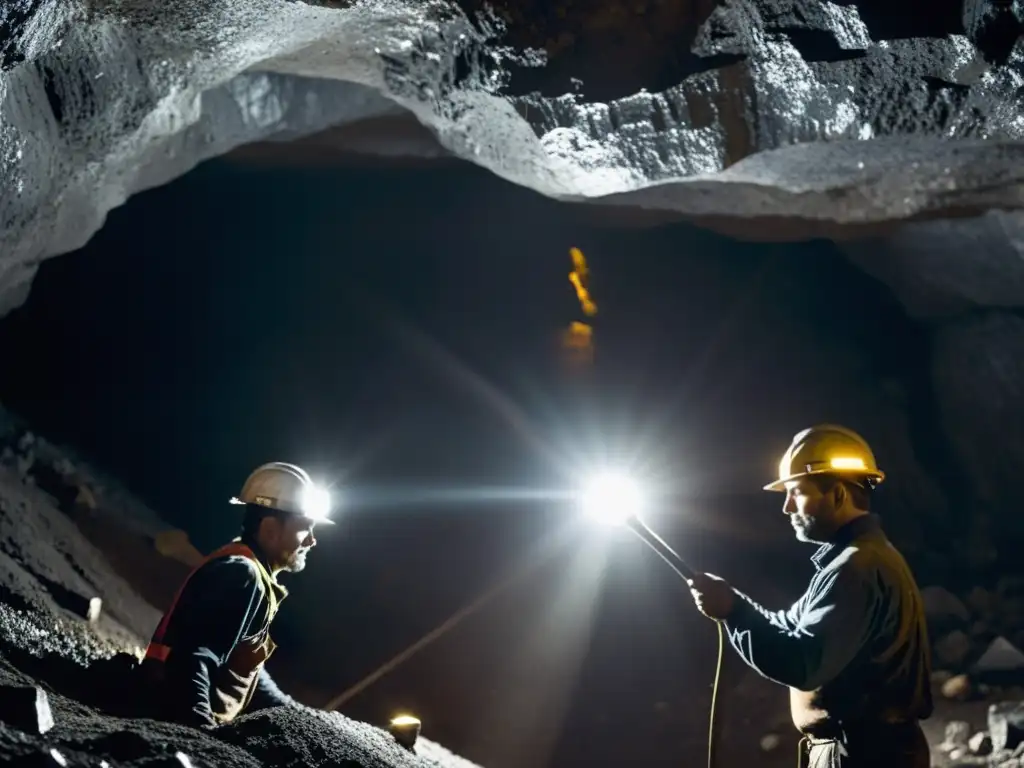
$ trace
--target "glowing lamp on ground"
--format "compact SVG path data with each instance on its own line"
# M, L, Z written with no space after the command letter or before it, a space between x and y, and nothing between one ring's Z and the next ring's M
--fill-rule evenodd
M627 475L614 472L607 472L595 476L586 483L582 490L580 501L583 511L590 519L605 525L623 525L632 519L639 517L644 505L644 495L639 484Z
M85 618L90 624L94 624L98 622L102 614L102 599L98 597L92 597L89 601Z
M420 733L421 725L421 721L417 718L411 715L399 715L391 720L389 727L389 731L398 743L406 749L413 749Z

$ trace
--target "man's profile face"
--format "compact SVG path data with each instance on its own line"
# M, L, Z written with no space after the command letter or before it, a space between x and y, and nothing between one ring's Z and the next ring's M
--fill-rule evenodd
M311 520L295 515L285 515L280 518L270 517L265 521L267 542L264 546L267 555L274 567L290 572L297 573L305 569L307 553L317 544L314 534L314 524Z
M811 543L826 543L836 530L836 507L834 490L823 493L818 485L809 478L802 478L794 481L787 482L785 486L786 494L783 511L788 517L798 540Z

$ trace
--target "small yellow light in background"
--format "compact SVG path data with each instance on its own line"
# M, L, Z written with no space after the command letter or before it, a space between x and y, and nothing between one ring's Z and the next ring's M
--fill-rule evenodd
M862 458L850 458L838 457L830 460L830 464L831 468L839 470L863 470L867 468Z
M591 326L581 322L573 321L570 325L566 335L566 342L568 346L583 348L588 347L591 342L593 334L593 330Z
M585 323L575 321L562 333L562 345L566 360L571 366L576 367L587 365L593 361L594 352L593 343L593 329Z
M573 264L574 270L584 278L589 274L589 270L587 266L585 258L581 250L576 247L570 247L570 254Z
M389 731L398 743L407 749L413 749L420 733L421 725L421 721L417 718L411 715L399 715L392 719L389 726Z
M589 323L574 320L563 332L561 341L567 362L575 369L588 367L592 364L594 355L594 329ZM579 248L571 247L570 253L573 269L569 276L569 281L573 286L582 312L585 317L592 317L599 311L588 290L588 282L590 271L583 253Z
M594 316L597 312L597 305L591 300L587 285L587 280L589 272L584 255L578 248L572 247L570 253L574 268L569 277L570 281L574 287L583 312L588 316Z

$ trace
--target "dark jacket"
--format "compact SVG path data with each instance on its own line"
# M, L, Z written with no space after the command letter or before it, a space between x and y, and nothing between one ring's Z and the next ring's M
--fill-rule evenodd
M214 553L187 578L176 599L153 636L143 665L160 718L197 726L212 726L232 721L242 711L297 703L280 691L263 666L275 647L269 633L270 625L287 591L271 576L262 554L254 543L237 541Z
M736 607L725 622L730 642L746 663L765 677L790 687L793 722L804 733L829 737L863 722L891 723L924 720L932 713L930 652L922 598L906 561L887 539L876 516L868 514L844 526L833 541L820 547L812 558L816 571L805 594L790 609L771 613L740 592Z

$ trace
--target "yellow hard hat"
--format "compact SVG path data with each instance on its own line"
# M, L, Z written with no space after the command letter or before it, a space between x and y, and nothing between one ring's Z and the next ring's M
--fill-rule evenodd
M861 436L852 430L836 424L820 424L804 430L796 434L780 462L778 479L763 488L769 491L784 491L786 482L808 476L829 474L836 475L873 488L884 480L885 475L878 467L872 450Z
M332 507L330 494L324 489L318 487L306 471L296 465L280 462L272 462L260 466L250 474L237 497L230 499L233 504L251 504L305 517L319 523L332 523L329 516Z

